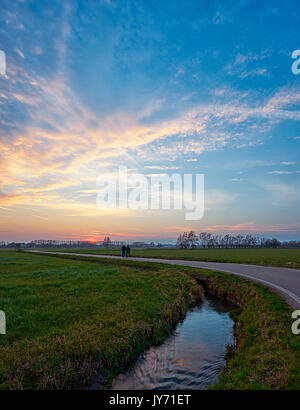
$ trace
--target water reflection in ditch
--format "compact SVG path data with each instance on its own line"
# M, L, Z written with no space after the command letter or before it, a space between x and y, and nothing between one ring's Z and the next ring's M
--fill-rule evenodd
M224 357L227 344L235 344L233 333L233 322L228 312L232 307L224 302L207 295L201 304L190 309L184 321L178 324L173 334L160 346L152 347L139 357L128 371L122 373L115 378L112 385L112 389L186 389L204 389L216 383L220 372L225 363Z

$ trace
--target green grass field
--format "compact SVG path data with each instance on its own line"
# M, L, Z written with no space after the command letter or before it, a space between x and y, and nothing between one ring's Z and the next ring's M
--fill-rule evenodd
M237 301L240 307L232 312L236 325L238 348L234 353L229 349L227 363L214 389L299 389L300 347L300 338L291 332L291 309L282 298L264 287L231 275L197 269L139 262L59 255L55 256L9 251L0 251L0 308L7 313L7 335L0 335L0 388L5 389L37 388L42 389L70 389L90 385L97 373L109 382L116 374L123 370L149 346L164 341L177 321L182 318L190 305L202 296L202 291L195 280L202 280L215 295Z
M163 267L144 270L112 263L108 264L99 264L55 258L10 251L0 251L0 309L6 313L7 329L6 335L0 335L0 385L4 388L71 388L88 384L96 369L102 369L106 376L114 375L125 367L149 345L161 342L169 333L172 327L186 311L188 307L199 295L200 288L192 278L179 271L171 271Z
M185 249L163 248L151 248L147 249L132 249L131 256L140 257L162 258L169 259L180 259L206 261L240 263L262 265L278 266L294 268L300 268L300 249ZM97 254L120 255L120 249L114 249L55 249L58 251Z

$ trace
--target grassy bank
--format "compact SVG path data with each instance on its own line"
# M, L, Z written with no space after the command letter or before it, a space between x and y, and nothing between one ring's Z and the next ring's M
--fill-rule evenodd
M193 260L219 262L225 262L251 264L270 266L277 266L293 268L300 268L300 249L185 249L163 248L150 248L148 249L132 249L131 256L140 257ZM97 254L120 255L120 249L114 249L55 249L58 251Z
M300 337L291 333L291 314L292 310L281 297L264 287L236 277L237 276L205 272L193 272L191 276L199 278L212 293L218 297L232 301L241 307L231 314L236 323L237 348L228 350L227 363L214 389L300 389Z
M239 307L231 313L236 323L237 349L228 349L226 365L214 389L300 389L300 337L292 334L291 329L291 313L293 309L288 305L282 297L262 286L245 280L233 275L225 274L198 269L172 266L167 268L170 274L183 273L205 285L212 293L221 298L227 299L235 303ZM151 275L154 270L160 270L162 265L140 262L129 261L121 261L122 265L147 272ZM120 265L120 261L102 260L94 258L69 256L64 257L91 261L96 264L113 264Z
M228 349L228 361L214 389L299 389L300 347L300 338L291 333L291 309L282 298L264 287L230 275L198 269L130 261L123 261L71 256L45 256L8 252L0 254L1 269L0 308L6 311L8 323L7 336L0 336L0 375L3 388L72 388L90 384L98 369L110 379L128 365L148 346L163 341L179 318L183 316L188 307L199 295L199 289L195 285L195 280L205 284L211 292L222 298L229 299L241 307L232 312L236 322L237 350Z
M86 386L93 382L93 378L99 369L108 380L131 363L147 346L162 342L169 334L173 325L184 315L189 305L201 296L201 289L192 278L179 271L172 271L164 266L144 269L112 263L99 264L16 252L0 252L0 309L6 312L7 326L7 335L0 335L0 386L5 389L37 388L64 389Z

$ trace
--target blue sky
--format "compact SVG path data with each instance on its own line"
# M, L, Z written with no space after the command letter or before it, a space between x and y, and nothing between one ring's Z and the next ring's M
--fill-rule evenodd
M0 8L0 49L6 53L7 63L6 76L0 76L0 238L19 240L42 238L98 239L108 234L113 238L151 239L168 240L184 229L209 230L219 232L248 232L288 239L300 238L299 202L300 198L300 166L299 162L300 130L299 122L300 76L292 73L292 52L299 48L300 6L298 1L177 1L173 0L153 1L102 0L94 1L2 1ZM129 169L147 174L160 173L204 173L206 209L204 218L192 224L176 211L103 212L96 207L96 177L104 172L115 170L118 165L126 165Z

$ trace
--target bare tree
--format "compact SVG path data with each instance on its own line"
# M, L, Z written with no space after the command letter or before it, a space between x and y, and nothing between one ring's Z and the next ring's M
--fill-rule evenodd
M176 245L177 247L186 248L191 248L193 249L199 246L200 243L202 248L250 248L265 247L269 248L271 247L276 248L281 246L288 247L300 247L300 242L294 241L286 242L282 243L275 238L270 239L262 238L250 234L244 235L239 234L237 235L228 234L224 235L214 235L209 232L202 232L197 236L194 230L189 231L179 235Z
M189 245L188 238L188 232L184 232L182 238L182 240L183 248L187 249Z
M109 248L111 244L111 241L108 235L107 237L105 237L103 241L103 245L105 248Z
M188 242L188 246L193 249L196 248L199 242L198 238L195 232L196 231L191 230L188 235L188 239L187 237Z
M178 248L183 248L183 241L182 234L180 234L177 239L176 246Z
M189 244L188 238L188 234L187 232L183 232L183 234L180 234L177 239L176 246L180 248L184 249L188 248Z
M201 232L199 235L199 240L201 244L201 245L204 249L208 244L207 243L207 233L205 232Z

